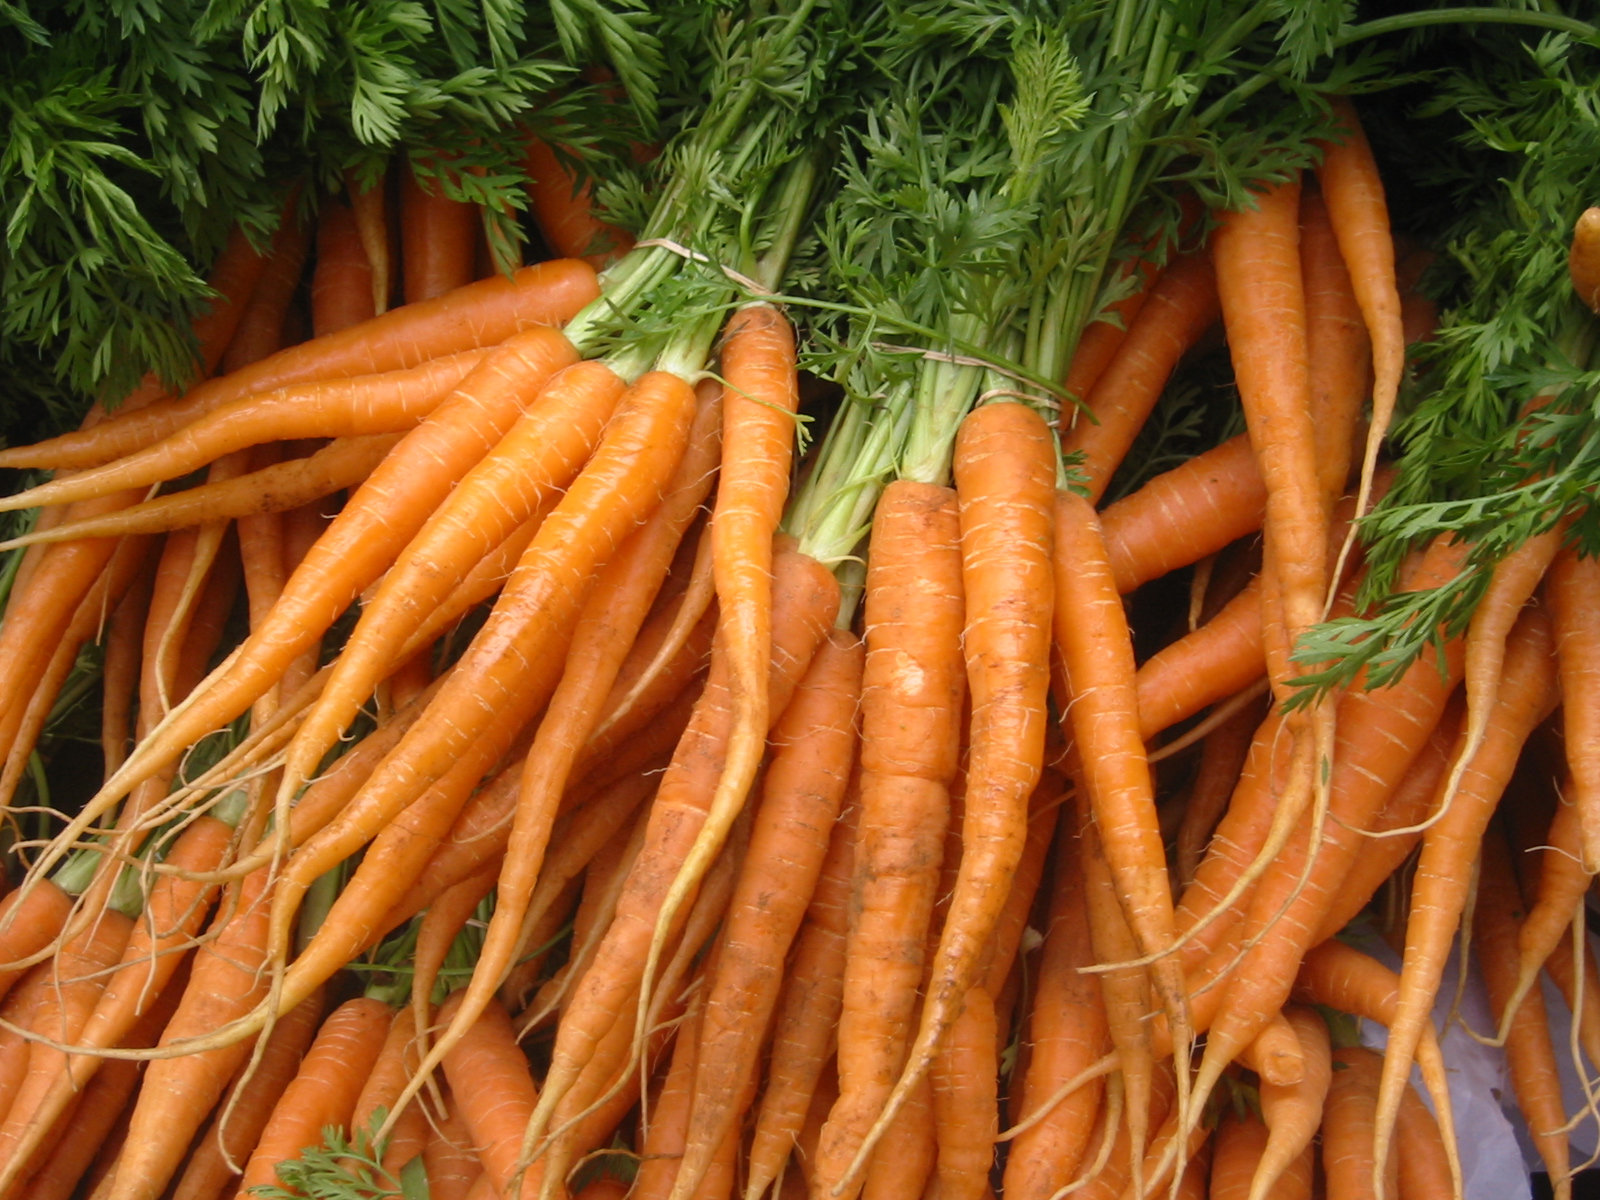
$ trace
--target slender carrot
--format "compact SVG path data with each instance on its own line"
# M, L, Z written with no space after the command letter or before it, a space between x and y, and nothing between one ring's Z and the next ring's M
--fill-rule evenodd
M478 214L473 204L449 199L437 179L424 183L412 169L401 172L400 222L404 295L408 305L438 297L473 282L473 252Z
M1157 278L1117 350L1086 397L1088 417L1080 417L1062 440L1062 452L1083 452L1081 468L1086 476L1089 501L1098 501L1156 403L1178 361L1219 315L1215 274L1208 254L1204 250L1176 257Z
M876 507L869 551L864 613L867 653L862 686L861 815L855 868L861 881L851 917L839 1023L839 1098L821 1132L813 1174L830 1185L840 1179L890 1091L907 1045L949 820L949 790L956 772L964 678L961 671L960 625L965 613L957 503L949 488L902 480L887 485Z
M359 1093L380 1053L391 1022L391 1010L385 1003L369 998L357 998L338 1007L324 1022L294 1077L280 1097L247 1164L238 1190L247 1195L250 1189L275 1183L278 1165L299 1155L303 1149L321 1144L324 1127L333 1126L346 1133Z
M731 903L715 974L711 975L701 1025L687 1146L672 1192L681 1200L701 1184L715 1151L736 1127L754 1093L761 1040L777 1002L783 963L816 884L828 843L823 834L838 816L855 748L855 716L862 685L862 643L848 632L834 631L820 648L769 738L772 749L750 848Z
M693 1097L693 1082L701 1019L704 1009L703 1001L697 996L680 1025L670 1067L659 1096L651 1107L650 1123L643 1130L639 1169L631 1195L636 1200L664 1200L671 1192L687 1142L687 1129Z
M475 873L443 890L432 900L419 926L411 959L411 1026L426 1029L432 1013L432 993L451 946L484 899L495 887L501 868L501 857L491 858ZM385 1107L395 1116L394 1101L413 1072L407 1067ZM405 1115L407 1119L420 1111L415 1104L408 1106Z
M1447 808L1440 809L1437 823L1427 830L1414 878L1398 1010L1390 1029L1376 1119L1378 1156L1387 1155L1394 1118L1421 1031L1428 1018L1470 882L1468 865L1477 853L1484 831L1530 732L1558 702L1552 630L1543 610L1529 607L1517 621L1507 645L1505 672L1483 742ZM1434 803L1441 804L1447 795L1443 792Z
M173 1200L216 1200L239 1173L259 1139L279 1099L294 1078L322 1019L323 997L319 991L290 1011L275 1025L264 1054L252 1073L242 1066L211 1123L190 1156L172 1192Z
M354 215L348 206L338 199L324 198L317 233L317 251L310 292L313 336L319 338L339 333L372 319L376 314L373 290L373 273L362 244Z
M2 549L84 539L164 532L213 520L286 512L365 481L402 438L396 434L337 439L326 447L306 457L270 464L233 479L205 484L138 503L117 511L73 519L46 530L38 529L0 545Z
M371 278L373 311L380 316L388 309L392 282L387 206L386 174L381 171L364 187L355 171L348 171L345 178L346 190L358 237Z
M424 1151L424 1162L430 1189L430 1200L465 1200L482 1172L482 1166L473 1148L472 1136L452 1095L445 1091L443 1114L430 1124L430 1135Z
M1181 566L1191 564L1262 528L1267 491L1247 435L1240 435L1147 482L1141 489L1105 508L1102 523L1117 590L1124 594Z
M265 263L261 276L220 361L222 373L233 373L282 349L285 317L303 272L309 239L303 222L285 218L273 238L272 250Z
M91 498L124 488L144 487L188 474L225 455L269 441L305 437L357 437L410 431L452 393L489 354L483 350L469 350L435 358L409 369L294 386L246 397L214 408L162 440L104 466L85 470L0 500L0 509L15 509Z
M1180 888L1186 889L1193 880L1207 842L1225 810L1238 783L1256 731L1263 719L1262 704L1258 701L1241 708L1206 737L1177 838L1175 864ZM1141 706L1141 722L1145 712Z
M1350 469L1357 427L1367 395L1371 360L1371 344L1323 195L1307 191L1300 200L1300 252L1305 291L1307 358L1311 389L1310 402L1316 425L1316 449L1323 495L1329 503L1343 494Z
M1268 1133L1253 1176L1248 1183L1248 1200L1264 1200L1279 1193L1278 1184L1312 1145L1322 1118L1332 1074L1331 1051L1327 1027L1321 1016L1312 1010L1292 1005L1284 1012L1302 1047L1306 1069L1300 1082L1291 1086L1276 1086L1263 1080L1260 1087L1261 1114Z
M1264 665L1259 575L1206 624L1157 652L1139 668L1135 677L1140 738L1148 742L1159 732L1217 702L1242 691L1260 678Z
M884 1134L868 1166L862 1185L862 1200L921 1200L928 1185L938 1186L933 1178L939 1154L931 1080L924 1080L912 1093Z
M151 597L154 561L147 555L137 578L113 610L104 641L105 647L102 674L101 745L105 777L113 774L125 758L130 744L133 699L140 669L141 637Z
M92 429L68 434L31 446L0 449L0 466L58 469L95 466L149 445L216 407L241 397L314 381L372 374L411 367L441 355L500 344L520 330L562 322L599 295L595 275L586 263L558 260L522 269L514 278L485 280L428 302L396 309L362 326L286 349L248 367L191 388L182 399L113 416Z
M527 1062L517 1044L509 1017L497 1002L490 1003L444 1059L444 1071L494 1193L504 1196L516 1171L523 1130L539 1096ZM448 1021L455 1010L448 1000L438 1016L441 1022Z
M1502 1039L1522 1000L1538 981L1542 965L1561 941L1592 882L1592 876L1584 869L1580 845L1580 815L1576 804L1564 798L1558 805L1542 839L1536 896L1518 930L1518 972L1515 986L1503 1008L1499 1034Z
M1564 700L1563 715L1571 789L1569 800L1576 806L1581 824L1582 861L1589 870L1600 866L1600 701L1596 700L1594 681L1600 674L1600 581L1600 559L1580 557L1568 548L1558 555L1548 575L1546 598L1556 629L1559 669Z
M709 781L720 776L733 714L730 702L731 668L724 653L713 652L712 674L651 809L644 848L632 867L618 910L593 963L580 980L558 1030L545 1089L527 1134L531 1141L542 1137L555 1108L644 974L643 960L667 890L704 820L712 791ZM819 563L784 546L773 557L773 649L766 666L773 676L766 689L780 711L837 611L837 582Z
M1105 315L1091 322L1080 336L1062 386L1067 395L1080 402L1085 400L1125 340L1129 329L1150 294L1150 286L1159 276L1159 269L1141 259L1126 275L1136 274L1138 278L1132 290L1121 299L1108 306Z

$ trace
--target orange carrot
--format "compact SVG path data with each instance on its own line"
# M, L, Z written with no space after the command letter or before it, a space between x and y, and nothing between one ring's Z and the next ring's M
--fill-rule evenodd
M938 1148L937 1173L939 1195L947 1200L982 1200L993 1164L998 1115L995 1008L986 988L980 984L970 989L961 1012L951 1027L948 1039L930 1071Z
M368 186L363 186L355 170L346 172L346 190L359 239L371 277L374 314L380 315L388 309L392 278L387 209L386 173L380 171Z
M1568 800L1576 806L1581 826L1582 863L1591 870L1600 865L1600 701L1596 700L1594 681L1600 674L1600 566L1600 558L1581 558L1571 548L1559 553L1549 573L1545 596L1556 628L1559 669L1564 700L1563 715L1571 789Z
M497 1002L491 1002L444 1059L444 1070L494 1194L505 1195L516 1170L524 1129L539 1095L507 1015ZM438 1018L442 1022L450 1020L455 1008L447 1001Z
M429 1184L430 1200L466 1200L475 1182L482 1174L482 1166L473 1148L472 1136L452 1096L446 1092L444 1115L430 1125L430 1135L424 1151L424 1162Z
M104 641L105 649L102 680L102 722L101 743L105 777L114 773L126 756L130 744L133 695L139 675L142 631L150 602L155 562L148 555L137 579L113 610Z
M1107 507L1101 519L1117 590L1124 594L1179 567L1191 564L1262 528L1267 492L1247 435L1240 435L1149 481L1137 491Z
M349 1121L352 1138L371 1131L379 1108L390 1114L418 1056L417 1030L425 1027L432 1010L424 1004L420 1011L414 1006L393 1011L390 1025L381 1049L357 1098ZM400 1115L381 1157L384 1169L397 1178L401 1169L413 1158L422 1153L426 1138L427 1118L419 1105L411 1105Z
M1086 397L1088 416L1079 415L1069 434L1062 437L1062 452L1083 452L1081 469L1087 476L1090 502L1098 501L1156 403L1179 359L1218 317L1216 280L1209 256L1203 250L1175 258L1156 280L1113 356Z
M1186 889L1193 880L1207 842L1226 808L1239 780L1256 731L1262 720L1262 703L1258 700L1239 709L1229 719L1206 736L1177 837L1175 864L1180 887Z
M501 868L501 857L490 858L480 870L443 890L432 900L419 926L412 956L411 1003L412 1029L426 1028L432 1012L432 993L451 946L484 899L495 887ZM394 1101L412 1074L409 1067L394 1088L394 1094L384 1106L394 1115ZM419 1111L415 1105L409 1105L405 1114L406 1118Z
M1263 1080L1260 1085L1261 1112L1267 1133L1257 1166L1247 1188L1248 1200L1264 1200L1279 1193L1278 1184L1311 1147L1321 1121L1332 1074L1331 1052L1327 1027L1321 1016L1311 1009L1292 1006L1284 1011L1302 1049L1307 1070L1299 1083L1289 1086L1277 1086Z
M1367 396L1372 347L1323 195L1309 192L1302 196L1300 214L1300 251L1306 303L1307 358L1311 388L1311 410L1315 415L1317 456L1323 495L1329 503L1343 494L1349 473L1357 425Z
M528 194L535 220L549 247L563 257L585 258L598 270L603 269L632 247L632 239L624 230L595 218L590 209L591 189L587 183L581 183L559 160L547 142L531 136L525 146L524 168L529 178Z
M277 1103L297 1073L304 1054L310 1045L323 1015L323 998L319 991L278 1020L261 1059L252 1073L243 1065L172 1190L173 1200L216 1200L235 1179L260 1138Z
M867 654L862 685L861 809L856 857L861 890L853 902L839 1022L839 1098L821 1132L813 1174L831 1186L844 1172L888 1096L908 1043L949 819L949 791L956 772L964 678L961 671L960 630L965 611L956 499L949 489L902 479L887 485L875 508L864 605Z
M52 880L44 880L32 891L13 890L0 899L0 917L6 922L0 925L0 964L14 963L31 957L54 942L65 925L74 905L74 896ZM0 970L0 999L4 997L26 972L26 967Z
M282 347L285 316L300 282L308 247L308 237L304 224L287 218L281 222L259 281L220 362L223 373L235 372L276 352Z
M294 1077L277 1102L244 1171L239 1190L244 1195L252 1188L276 1183L277 1167L307 1148L321 1144L325 1127L334 1126L347 1134L355 1103L382 1049L391 1021L391 1008L375 999L358 998L336 1008L323 1024Z
M1136 274L1138 278L1132 290L1121 299L1108 306L1104 315L1090 322L1080 336L1062 386L1065 393L1080 403L1085 400L1125 340L1129 329L1149 295L1150 284L1159 277L1159 270L1147 260L1141 260L1130 270L1126 269L1118 282L1125 285L1126 276Z
M1369 1050L1357 1047L1335 1050L1330 1085L1325 1105L1322 1133L1322 1162L1330 1196L1364 1197L1395 1196L1397 1189L1397 1156L1389 1153L1387 1144L1374 1138L1378 1107L1378 1080L1385 1060Z
M1590 207L1582 214L1576 224L1569 255L1569 272L1575 291L1590 308L1600 312L1600 209Z
M1154 654L1138 669L1135 679L1141 739L1148 742L1159 732L1217 702L1241 691L1259 679L1264 667L1259 576L1204 625Z
M1397 1119L1398 1144L1403 1148L1398 1154L1398 1200L1451 1200L1455 1194L1449 1159L1436 1121L1414 1089L1408 1086L1403 1096Z
M313 272L310 297L313 335L318 338L340 333L375 317L372 269L363 247L355 217L348 206L336 199L326 198L323 203L317 234L317 261Z
M400 222L405 301L408 305L442 296L466 285L473 281L473 251L478 213L472 204L448 198L437 178L423 182L412 169L401 172Z

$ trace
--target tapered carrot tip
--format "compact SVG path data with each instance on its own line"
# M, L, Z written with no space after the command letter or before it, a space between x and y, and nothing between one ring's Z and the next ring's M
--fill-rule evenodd
M1576 224L1569 257L1569 270L1573 284L1580 298L1593 310L1600 314L1600 207L1591 207L1584 212Z

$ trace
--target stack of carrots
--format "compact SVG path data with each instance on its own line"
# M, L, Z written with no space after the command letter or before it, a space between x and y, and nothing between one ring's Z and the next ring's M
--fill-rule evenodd
M239 236L213 268L217 303L195 326L208 378L180 396L152 381L72 434L0 452L0 466L56 473L0 505L40 513L15 550L0 644L0 796L37 786L35 749L86 645L100 644L102 786L15 853L14 887L0 903L0 1200L203 1200L238 1195L743 1200L1058 1200L1062 1197L1445 1197L1464 1192L1435 1004L1457 933L1486 981L1517 1099L1558 1195L1571 1194L1568 1130L1540 974L1565 994L1582 1055L1600 1065L1600 977L1583 935L1585 897L1600 859L1600 566L1552 530L1498 563L1474 618L1385 688L1312 689L1296 644L1329 615L1350 612L1365 566L1353 530L1390 479L1379 457L1403 380L1407 342L1432 333L1355 110L1342 99L1321 160L1141 259L1079 345L1056 400L993 388L958 422L946 477L896 478L872 511L860 611L788 526L801 439L796 333L775 294L818 181L816 159L797 153L776 167L751 261L714 269L680 328L622 337L617 326L707 264L659 230L634 249L539 145L535 207L556 260L496 265L473 210L415 186L356 185L259 251ZM1180 364L1221 323L1247 431L1101 506L1109 486ZM1399 973L1337 938L1377 900L1393 909ZM1187 618L1133 627L1123 597L1188 579ZM1439 588L1462 571L1466 548L1443 538L1408 563L1404 589ZM1382 1056L1355 1045L1341 1012L1388 1027ZM1600 273L1580 242L1572 269L1586 299Z

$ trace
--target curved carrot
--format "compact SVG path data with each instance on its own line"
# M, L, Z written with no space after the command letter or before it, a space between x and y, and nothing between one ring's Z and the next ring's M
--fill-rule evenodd
M1115 354L1086 397L1088 416L1080 415L1062 441L1063 453L1081 452L1084 456L1080 469L1088 476L1089 501L1098 501L1157 401L1179 359L1219 316L1215 276L1209 255L1204 250L1175 258L1155 281Z
M1147 742L1160 732L1215 703L1243 690L1259 679L1264 668L1259 575L1205 625L1161 649L1138 668L1135 678L1140 737Z
M701 1028L687 1146L672 1193L685 1198L702 1182L716 1149L736 1127L755 1090L760 1042L777 1001L784 960L814 888L828 844L824 835L839 813L856 744L854 721L862 684L862 645L852 634L835 630L821 646L769 739L772 748L754 829L725 924L717 969L710 977Z
M355 1102L378 1057L391 1024L391 1009L380 1001L360 997L343 1004L327 1017L302 1061L296 1075L280 1097L247 1164L239 1186L240 1194L248 1194L250 1189L275 1183L278 1165L299 1155L304 1149L322 1144L324 1127L335 1126L347 1134Z
M574 480L597 447L624 390L624 382L602 362L579 362L557 373L488 455L467 472L385 572L337 660L332 676L287 750L280 795L291 796L315 768L395 662L395 653L468 570Z
M862 684L861 812L856 859L862 887L852 906L839 1021L839 1096L821 1132L813 1174L830 1185L841 1177L889 1093L908 1042L938 880L960 740L961 701L965 689L960 652L960 630L965 611L957 504L951 489L899 479L886 487L875 509L868 561L864 611L867 653Z
M274 463L235 478L205 484L148 500L104 515L76 517L46 530L37 530L6 543L0 543L0 548L54 543L83 538L103 538L165 532L216 520L286 512L365 481L401 439L400 434L338 439L308 457Z
M1552 629L1542 609L1526 608L1508 640L1505 671L1482 746L1464 775L1448 808L1439 810L1438 822L1426 831L1413 883L1398 1011L1390 1027L1377 1112L1377 1155L1387 1154L1395 1115L1423 1024L1427 1022L1470 882L1467 864L1475 858L1485 829L1530 732L1558 703Z
M1600 209L1590 207L1581 215L1575 226L1568 264L1572 284L1580 299L1592 309L1600 312Z
M0 509L15 509L91 498L124 488L145 487L188 474L225 455L269 441L305 437L355 437L408 432L439 405L484 359L488 351L470 350L429 360L417 367L380 374L296 386L251 396L217 407L166 438L107 465L80 472L0 500Z
M1124 594L1181 566L1191 564L1262 528L1267 491L1247 435L1240 435L1147 482L1141 489L1107 507L1100 518L1118 591Z
M376 317L373 288L373 273L362 244L355 217L348 206L338 199L324 198L317 233L317 251L310 292L313 337L319 338L342 332Z
M31 891L13 890L0 899L0 917L5 923L0 925L0 965L29 958L56 940L73 909L75 896L48 878ZM4 998L27 971L27 967L0 970L0 998Z
M401 173L400 218L404 296L407 305L439 297L473 282L474 248L478 214L474 205L448 198L437 180L420 181L413 169Z
M255 1147L280 1097L298 1072L299 1066L315 1035L323 1013L323 997L318 992L288 1013L276 1024L264 1053L254 1072L236 1077L171 1192L174 1200L216 1200L237 1176Z
M299 221L286 217L280 224L258 283L242 313L220 363L223 373L232 373L273 354L282 347L284 320L303 273L309 240L305 226Z
M505 1195L517 1165L524 1128L539 1096L529 1066L517 1042L509 1017L497 1002L491 1002L444 1059L444 1071L494 1194ZM438 1016L441 1022L450 1020L455 1009L448 1000Z
M713 652L712 673L651 808L643 848L631 868L618 908L593 962L580 979L558 1030L544 1091L527 1134L531 1141L542 1137L555 1108L643 978L644 961L664 898L703 821L723 762L732 720L730 669L724 654ZM838 590L834 577L815 561L785 547L773 555L773 651L766 667L773 676L766 689L779 712L837 612Z
M530 137L525 146L524 167L529 179L528 194L534 218L546 242L558 255L587 259L598 271L603 269L632 248L632 238L623 230L596 218L590 209L591 189L587 183L580 185L572 172L562 165L548 143L537 137Z
M434 300L391 311L361 326L285 349L243 369L193 387L180 399L112 417L90 429L64 435L35 445L0 450L0 466L63 469L101 465L159 440L211 409L241 397L315 381L373 374L412 367L433 358L474 348L496 346L523 329L561 323L599 296L596 276L586 263L557 260L521 269L511 280L499 277L475 283Z
M1312 1145L1320 1125L1332 1074L1331 1050L1327 1027L1321 1016L1311 1009L1291 1006L1284 1013L1300 1042L1306 1067L1303 1079L1292 1086L1275 1086L1263 1080L1260 1087L1261 1114L1268 1132L1255 1171L1248 1184L1248 1200L1265 1200L1278 1194L1277 1183Z
M1600 676L1600 578L1600 559L1579 557L1573 549L1563 550L1556 558L1547 577L1546 599L1556 630L1559 669L1564 700L1563 713L1567 759L1572 787L1568 799L1576 808L1581 830L1582 861L1588 869L1600 866L1600 695L1595 682Z

